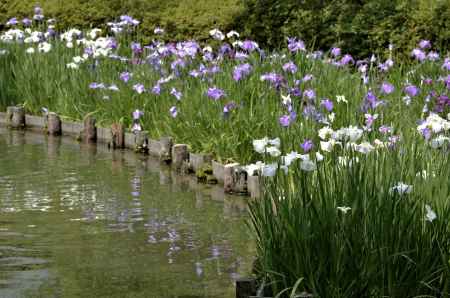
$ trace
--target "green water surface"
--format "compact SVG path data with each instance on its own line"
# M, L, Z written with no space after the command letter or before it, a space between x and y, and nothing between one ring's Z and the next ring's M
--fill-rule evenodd
M177 175L151 158L140 157L131 152L109 151L106 147L81 145L67 138L53 138L34 133L11 132L0 127L0 297L234 297L234 278L250 273L254 248L245 224L245 198L226 197L219 187L207 187L199 185L190 178Z

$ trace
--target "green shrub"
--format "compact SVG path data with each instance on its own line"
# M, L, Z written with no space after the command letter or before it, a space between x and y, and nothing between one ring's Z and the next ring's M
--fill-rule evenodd
M202 39L206 38L210 29L217 27L224 29L231 29L235 16L242 10L237 0L186 0L182 1L174 0L138 0L134 1L112 0L77 0L71 1L49 0L40 2L24 0L4 0L0 5L0 23L4 23L11 17L20 17L31 16L35 5L39 3L42 7L46 16L57 18L59 28L79 27L77 28L103 27L107 22L116 20L120 15L127 14L141 21L140 30L145 37L152 38L153 30L157 25L167 28L167 39Z
M314 47L326 50L333 46L339 46L352 54L362 57L369 57L373 52L383 52L390 43L402 50L403 55L408 55L419 39L431 39L435 46L445 51L449 51L450 39L450 25L448 21L450 14L450 2L445 0L383 0L361 1L342 0L306 1L287 0L283 1L271 0L244 0L245 9L237 19L237 23L243 28L248 36L255 37L257 41L268 47L277 48L285 45L287 36L298 36Z

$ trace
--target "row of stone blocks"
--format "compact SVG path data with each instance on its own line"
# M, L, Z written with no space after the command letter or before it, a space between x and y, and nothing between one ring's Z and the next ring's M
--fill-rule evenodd
M27 127L42 129L51 135L74 135L80 140L90 143L100 141L106 143L114 149L127 148L154 156L167 163L171 163L177 171L198 173L207 169L211 170L213 178L223 185L225 193L248 194L252 197L256 198L260 197L260 180L258 176L248 176L245 170L238 163L224 164L214 161L211 154L202 154L190 153L188 145L184 144L173 144L172 138L168 137L164 137L158 140L150 139L146 131L141 131L133 133L125 132L125 128L120 124L114 124L109 128L96 127L96 119L92 116L86 116L83 123L63 121L57 114L51 112L42 117L26 115L23 107L18 106L8 107L6 113L0 113L0 123L4 123L9 127L15 129L23 129Z

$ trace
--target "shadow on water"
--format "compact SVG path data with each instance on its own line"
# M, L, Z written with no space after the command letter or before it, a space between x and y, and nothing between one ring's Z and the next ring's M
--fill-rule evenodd
M245 227L246 213L246 198L226 196L221 187L197 184L193 177L179 175L152 158L127 151L109 151L106 146L81 144L67 138L45 136L41 134L8 131L0 127L0 297L171 297L175 298L234 297L234 280L241 275L247 275L250 270L255 247Z

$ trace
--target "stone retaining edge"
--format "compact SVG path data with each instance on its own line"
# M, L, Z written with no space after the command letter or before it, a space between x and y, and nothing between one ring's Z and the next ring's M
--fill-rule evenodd
M209 166L212 170L212 176L216 179L219 184L224 185L224 192L229 193L236 193L248 195L252 198L259 198L261 195L261 188L259 176L254 176L248 177L244 175L244 182L242 176L242 170L238 163L224 165L216 161L212 160L212 154L201 154L189 152L188 145L182 144L171 144L170 152L163 152L164 149L167 150L161 141L152 139L145 136L144 145L139 147L139 152L145 152L154 157L158 157L162 160L168 162L166 154L172 160L176 170L187 173L189 170L195 173L200 170ZM74 136L80 140L84 130L84 124L80 122L65 121L61 121L61 125L62 135ZM44 131L46 128L46 118L27 114L25 117L25 128ZM97 141L100 142L110 144L112 140L111 128L97 127ZM124 138L124 144L125 148L137 151L136 142L136 135L125 131ZM0 124L7 125L7 114L4 112L0 112ZM142 143L142 139L138 141Z

